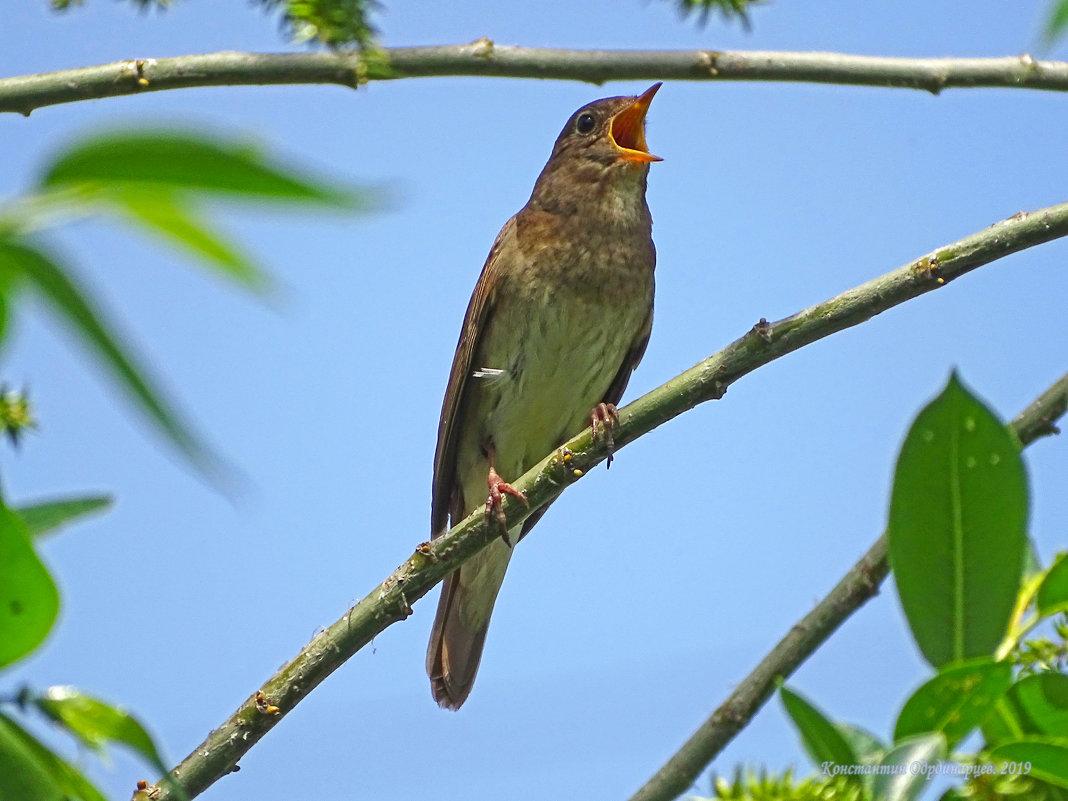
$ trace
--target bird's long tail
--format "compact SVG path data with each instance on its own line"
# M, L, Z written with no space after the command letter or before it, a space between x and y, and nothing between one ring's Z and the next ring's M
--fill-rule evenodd
M441 707L458 710L470 693L477 673L493 608L513 550L505 542L498 540L445 579L429 643L426 666L434 699ZM520 532L510 532L513 543Z

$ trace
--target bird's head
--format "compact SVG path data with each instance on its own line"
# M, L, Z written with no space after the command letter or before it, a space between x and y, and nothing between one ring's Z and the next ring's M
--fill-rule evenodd
M638 97L613 97L594 101L575 112L557 138L550 161L559 159L591 161L606 167L620 165L644 167L647 163L662 160L648 151L645 138L645 118L653 98L662 84L656 83Z

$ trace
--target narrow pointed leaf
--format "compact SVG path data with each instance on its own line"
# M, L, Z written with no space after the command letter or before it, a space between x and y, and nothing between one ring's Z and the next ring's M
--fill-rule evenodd
M1043 617L1047 617L1062 612L1068 611L1068 553L1059 556L1047 573L1038 590L1036 601L1039 614Z
M1023 766L1019 772L1068 790L1068 737L1029 737L1019 741L1001 744L990 753L990 759L998 763L1003 761L1012 762Z
M850 765L858 763L858 759L852 747L846 738L824 714L800 695L782 685L779 692L785 709L797 728L801 738L803 747L817 765L829 762L840 765Z
M255 290L264 290L269 284L268 277L234 247L183 206L179 197L167 192L149 192L132 190L116 192L113 197L126 213L127 218L186 250L222 276Z
M291 202L309 202L345 207L361 206L361 198L271 164L251 147L188 134L163 131L116 132L81 141L60 155L45 172L40 182L44 188L76 184L94 184L104 188L137 185Z
M84 344L97 353L125 390L132 395L158 426L181 451L202 470L211 466L211 459L205 448L192 434L145 376L144 371L123 348L102 317L91 305L85 294L59 266L38 250L19 243L0 240L0 268L18 271L69 325Z
M982 723L1012 684L1012 670L1008 663L979 658L965 662L947 665L911 695L905 703L896 723L894 734L895 743L922 733L942 732L951 748Z
M0 714L0 799L15 801L63 801L62 789L53 777L50 766L39 758L35 751L24 742L17 725L5 715Z
M918 414L907 435L896 466L888 523L890 558L900 599L914 637L923 655L935 667L972 657L993 654L1005 634L1019 588L1027 539L1028 490L1023 464L1011 432L952 375L944 392Z
M52 532L83 517L106 509L112 505L113 499L107 495L92 495L47 501L22 506L13 510L22 520L31 536L38 537Z
M50 687L43 696L33 698L33 703L52 720L66 729L89 747L98 750L106 743L118 743L126 746L137 752L162 773L166 773L166 768L152 739L140 722L127 712L83 693L73 687Z
M1048 45L1050 45L1068 30L1068 0L1055 0L1051 8L1051 12L1046 24L1044 32L1044 36Z
M35 552L28 531L20 518L0 502L0 667L10 664L31 652L44 640L54 623L59 607L58 592L50 574Z
M912 801L920 797L929 784L926 774L927 769L945 757L946 745L943 737L939 734L930 734L907 740L896 746L886 754L880 764L898 772L891 774L875 774L872 784L873 797L879 801Z
M20 749L46 770L52 784L64 801L107 801L97 789L77 768L52 751L11 719L0 715L0 739L6 736L12 741L17 743ZM41 797L34 795L26 797L26 801L38 801ZM0 800L9 801L9 797L0 790ZM0 778L0 788L4 786ZM12 796L11 801L19 797Z

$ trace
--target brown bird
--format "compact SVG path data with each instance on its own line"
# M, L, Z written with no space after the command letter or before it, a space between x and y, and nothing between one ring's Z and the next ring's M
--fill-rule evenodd
M651 237L651 219L645 197L649 163L661 160L648 152L644 134L645 116L660 83L637 97L614 97L595 101L575 112L562 131L526 205L506 223L493 244L466 311L440 416L432 492L432 537L438 537L481 505L502 525L502 536L445 579L427 653L427 669L434 699L443 707L458 709L468 697L477 672L493 607L512 553L512 545L526 534L546 510L539 510L510 532L501 507L502 492L526 499L500 478L515 479L591 422L610 441L616 405L647 346L653 315L655 249Z

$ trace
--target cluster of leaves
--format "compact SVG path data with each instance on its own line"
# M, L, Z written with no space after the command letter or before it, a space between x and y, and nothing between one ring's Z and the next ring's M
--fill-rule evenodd
M357 47L362 50L374 48L376 31L370 20L370 14L380 6L375 0L256 0L268 11L281 10L283 27L294 42L316 42L332 48ZM132 0L142 11L154 7L165 10L174 0ZM74 6L80 6L85 0L50 0L53 10L65 11Z
M712 794L708 801L863 801L862 793L855 783L843 776L812 776L797 781L790 769L779 775L774 775L764 769L754 770L737 767L731 780L721 777L714 777Z
M370 15L379 5L373 0L258 0L268 10L283 7L283 23L295 42L319 42L333 48L340 48L354 45L361 49L373 48L376 31L369 20Z
M761 0L676 0L679 9L683 16L687 16L693 12L697 12L699 24L704 25L713 11L717 12L725 19L739 19L748 30L749 24L748 9L752 5L763 1Z
M103 365L167 438L198 467L210 467L207 449L190 431L112 330L113 326L43 240L43 230L71 219L94 215L116 217L183 249L211 270L246 288L261 292L268 287L267 277L243 254L196 215L196 201L206 198L276 201L348 208L364 205L363 196L334 189L273 165L248 146L173 133L124 133L91 139L66 150L44 172L33 192L0 208L0 302L4 322L28 290L36 293ZM5 801L104 800L79 770L34 737L10 712L38 713L94 751L109 742L124 744L163 774L166 768L144 727L131 714L71 687L53 687L38 693L26 687L0 700L0 798ZM111 505L110 497L94 495L9 507L0 496L0 669L21 660L38 648L52 629L59 611L59 592L36 547L41 537L76 519ZM12 440L34 423L27 396L0 387L0 425Z
M725 798L917 799L928 788L933 775L965 776L963 784L946 792L942 799L987 798L1068 799L1068 684L1064 656L1068 624L1057 618L1068 609L1068 553L1043 570L1034 556L1027 533L1028 491L1026 475L1015 436L954 375L943 393L918 414L904 442L895 473L888 527L890 557L899 596L915 642L935 673L903 703L889 743L852 725L836 722L795 691L782 686L780 697L819 773L813 783L780 786L781 794L720 795ZM1042 621L1050 621L1060 641L1022 639ZM967 737L980 732L983 746L976 753L957 750ZM750 785L736 781L733 790Z

